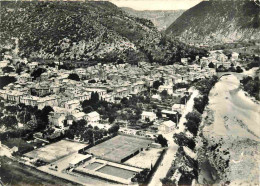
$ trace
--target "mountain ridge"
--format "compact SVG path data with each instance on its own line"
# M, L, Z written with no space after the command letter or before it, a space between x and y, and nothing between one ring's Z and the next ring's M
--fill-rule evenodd
M198 40L204 42L221 42L246 41L251 40L260 39L260 7L253 2L248 0L246 1L204 1L186 11L171 25L167 28L166 33L173 36L182 38L184 40Z
M173 63L183 57L191 55L196 55L200 53L206 53L203 50L189 47L184 44L164 36L156 29L151 21L141 18L129 16L123 11L115 5L109 2L91 1L83 3L77 2L5 2L1 2L2 6L0 28L1 26L1 44L6 45L13 42L11 38L18 38L19 48L19 55L23 57L33 58L69 60L114 62L118 61L122 62L135 63L138 61L143 61L158 62L164 64Z

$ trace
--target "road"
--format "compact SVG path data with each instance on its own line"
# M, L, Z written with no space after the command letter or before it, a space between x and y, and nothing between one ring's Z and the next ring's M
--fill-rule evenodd
M185 116L190 112L192 111L194 103L194 98L198 96L199 94L200 93L196 90L194 90L185 108L179 123L179 129L171 132L167 134L163 134L163 135L168 141L168 149L162 161L161 166L160 165L154 174L152 179L149 184L149 186L161 186L162 184L160 180L161 179L165 177L167 173L171 166L171 164L175 158L175 155L177 151L178 147L178 145L174 143L173 138L174 133L184 132L185 126L183 125L186 121L186 120Z

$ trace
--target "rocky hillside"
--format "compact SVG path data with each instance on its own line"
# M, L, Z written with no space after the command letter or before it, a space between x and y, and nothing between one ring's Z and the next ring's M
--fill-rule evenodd
M155 26L156 28L157 26L158 30L166 30L166 28L170 26L185 10L145 10L141 11L135 10L131 8L127 7L122 7L122 9L130 15L146 19L151 20Z
M185 12L168 28L166 32L171 35L178 36L185 40L189 40L191 41L195 40L215 42L223 42L247 40L260 39L260 7L255 2L247 0L248 1L204 1L193 7Z
M151 21L144 19L130 16L113 4L108 2L100 2L89 1L85 3L75 2L1 2L1 20L0 24L1 32L1 46L10 45L14 40L18 40L19 55L25 57L32 58L53 59L68 60L112 62L117 61L134 63L141 60L158 62L166 64L176 62L181 56L187 56L205 52L194 48L190 48L183 44L165 37L156 29Z

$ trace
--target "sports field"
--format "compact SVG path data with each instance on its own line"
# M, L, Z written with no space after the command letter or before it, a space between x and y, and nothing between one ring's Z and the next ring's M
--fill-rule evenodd
M122 162L123 159L133 154L139 150L143 148L146 148L150 143L151 145L152 141L144 139L137 138L126 136L119 135L111 139L93 147L87 150L88 153L91 153L98 157L116 162Z
M60 141L41 148L37 149L25 154L26 157L43 160L44 161L48 163L54 162L55 161L72 153L76 152L81 149L87 146L86 144L82 144L80 143L63 140Z

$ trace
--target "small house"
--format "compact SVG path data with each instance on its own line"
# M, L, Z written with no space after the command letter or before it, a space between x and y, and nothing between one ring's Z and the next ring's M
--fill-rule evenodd
M149 112L143 111L141 115L142 122L143 121L147 121L145 120L149 119L149 121L153 121L157 119L157 117L155 113L153 112Z
M163 133L168 133L172 131L173 131L176 125L173 121L169 120L164 122L158 127L159 131L161 131Z

